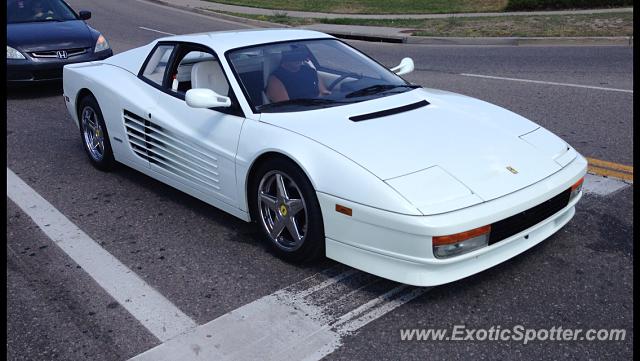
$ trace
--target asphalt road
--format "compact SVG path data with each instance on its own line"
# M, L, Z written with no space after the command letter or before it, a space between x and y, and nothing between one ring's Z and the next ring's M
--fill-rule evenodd
M434 288L367 325L343 340L343 345L326 358L356 360L385 359L631 359L633 342L632 278L633 254L633 185L606 196L585 195L573 220L554 236L516 258L467 279ZM59 84L10 90L7 101L7 162L10 169L115 257L147 282L200 325L337 264L328 260L302 267L279 261L261 243L256 228L124 166L108 175L91 167L81 147L79 134L64 107ZM565 139L586 156L627 164L632 164L633 93L470 77L463 73L632 90L632 47L510 47L432 46L349 42L388 66L395 65L404 55L413 57L418 69L407 78L421 85L463 93L503 106L536 121ZM13 360L124 360L158 345L159 341L43 234L24 212L8 199L7 216L7 357ZM74 8L94 11L90 24L105 34L116 53L147 43L163 35L140 27L176 34L241 28L241 25L136 1L68 0ZM513 341L400 341L400 328L445 328L462 324L469 328L512 327L519 324L527 328L626 329L626 341L536 341L526 345ZM381 291L373 288L357 296L375 298ZM340 292L352 291L363 285L355 282Z

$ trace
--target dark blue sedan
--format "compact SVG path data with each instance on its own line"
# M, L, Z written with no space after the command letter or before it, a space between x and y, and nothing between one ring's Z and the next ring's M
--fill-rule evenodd
M71 7L61 0L7 0L7 79L10 83L55 80L62 78L62 68L66 64L106 59L113 54L108 42L102 34L84 22L91 17L90 11L80 11L78 15Z

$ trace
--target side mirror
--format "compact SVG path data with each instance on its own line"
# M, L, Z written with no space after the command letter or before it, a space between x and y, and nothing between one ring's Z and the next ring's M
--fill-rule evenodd
M231 101L229 97L223 96L218 94L211 89L201 88L194 88L196 89L191 89L186 92L185 99L188 106L195 108L204 108L227 107L231 107Z
M91 18L92 13L89 11L80 11L79 14L80 19L83 20L87 20Z
M404 57L401 61L397 66L390 69L392 71L398 75L403 75L412 72L414 69L414 63L412 59L408 57Z

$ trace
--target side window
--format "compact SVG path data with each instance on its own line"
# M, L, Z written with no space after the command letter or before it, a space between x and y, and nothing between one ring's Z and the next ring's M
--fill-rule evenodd
M205 88L210 89L223 96L229 96L229 85L219 61L213 54L198 50L192 50L187 52L182 56L178 56L176 69L172 70L171 81L170 87L172 91L184 95L187 90L194 88Z
M142 75L143 77L160 86L162 86L163 78L172 52L175 46L172 45L162 45L157 47L147 63Z
M235 51L230 54L229 59L248 95L254 105L262 105L266 98L264 91L266 87L266 81L271 73L280 64L275 62L269 63L270 58L270 54L266 54L263 47Z

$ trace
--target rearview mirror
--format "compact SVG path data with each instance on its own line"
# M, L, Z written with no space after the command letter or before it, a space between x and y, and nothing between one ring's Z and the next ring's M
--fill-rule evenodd
M89 11L80 11L79 14L79 18L82 20L87 20L91 18L92 13Z
M414 63L412 59L408 57L404 57L401 61L397 66L390 69L392 71L398 75L401 75L409 73L413 71L414 69Z
M223 96L217 93L210 89L204 88L194 88L196 89L191 89L186 92L185 99L188 106L195 108L204 108L227 107L231 106L231 101L229 97Z

